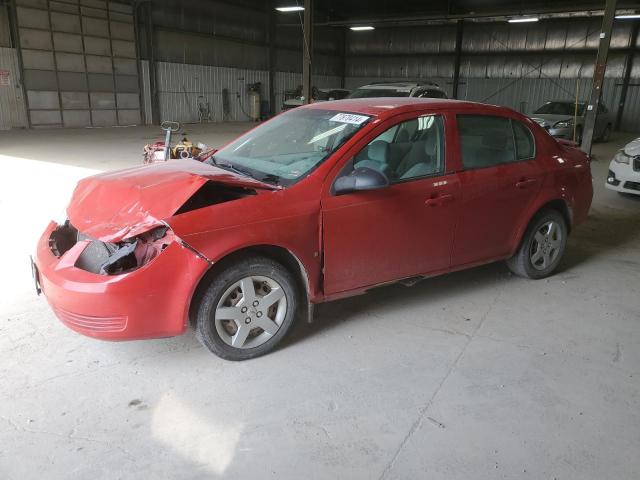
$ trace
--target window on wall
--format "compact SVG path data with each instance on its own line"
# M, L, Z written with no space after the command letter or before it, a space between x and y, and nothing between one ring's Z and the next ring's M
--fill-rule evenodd
M463 165L465 169L485 168L516 161L530 159L535 156L535 145L533 137L529 129L521 123L504 117L480 115L458 115L457 118Z
M444 173L444 130L442 117L438 115L425 115L395 125L378 136L356 155L354 162L354 168L367 167L383 172L389 179L391 183Z

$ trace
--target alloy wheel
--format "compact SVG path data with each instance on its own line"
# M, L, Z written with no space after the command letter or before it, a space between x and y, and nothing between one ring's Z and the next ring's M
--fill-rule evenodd
M531 263L536 270L546 270L558 257L562 247L562 230L558 224L554 221L548 221L541 226L536 232L531 245L530 256Z
M225 290L216 308L214 321L217 332L222 340L229 346L242 349L253 348L263 344L275 335L280 328L285 318L287 311L287 300L282 286L271 278L263 276L248 276L235 283Z

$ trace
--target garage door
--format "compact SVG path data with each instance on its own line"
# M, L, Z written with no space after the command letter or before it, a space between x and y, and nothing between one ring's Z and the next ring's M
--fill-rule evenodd
M133 19L131 6L102 0L17 0L17 20L24 72L24 79L30 123L34 127L52 127L56 126L73 127L127 125L140 123L140 99Z

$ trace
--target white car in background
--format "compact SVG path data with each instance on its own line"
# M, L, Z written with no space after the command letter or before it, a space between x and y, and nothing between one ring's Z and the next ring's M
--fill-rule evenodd
M610 164L605 186L609 189L624 193L640 195L640 138L637 138L626 145L616 154Z

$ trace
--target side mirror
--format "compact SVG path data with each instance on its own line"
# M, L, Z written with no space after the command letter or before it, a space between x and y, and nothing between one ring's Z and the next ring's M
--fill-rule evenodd
M334 184L334 194L339 195L359 191L373 190L388 187L389 181L386 175L380 171L365 167L361 167L352 171L349 175L343 176L337 179Z

